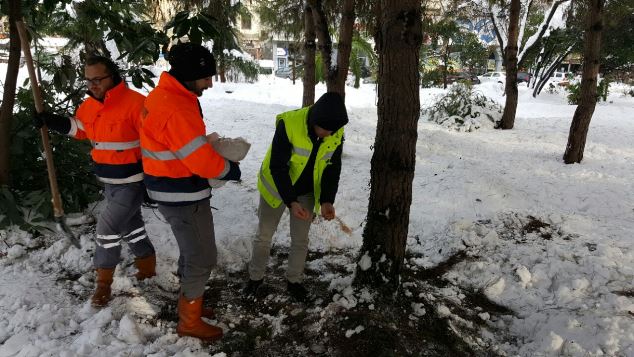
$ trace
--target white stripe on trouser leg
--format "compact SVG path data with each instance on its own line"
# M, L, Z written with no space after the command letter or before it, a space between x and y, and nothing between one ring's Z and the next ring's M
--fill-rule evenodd
M129 243L135 243L147 237L146 232L144 227L143 226L141 227L136 229L131 232L123 237L123 239Z
M97 235L96 239L108 240L112 240L119 239L122 237L119 235Z
M130 243L135 243L147 237L147 236L148 235L144 234L140 236L128 241Z
M127 238L133 235L141 232L144 231L144 227L139 227L141 228L136 229L133 231L124 236L124 238Z
M107 249L115 247L120 246L120 242L118 240L117 242L104 244L99 244L101 243L97 242L98 245L105 249Z

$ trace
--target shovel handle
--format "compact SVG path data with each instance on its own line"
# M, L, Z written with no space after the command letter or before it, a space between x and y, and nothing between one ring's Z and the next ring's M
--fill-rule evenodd
M61 197L58 186L53 158L53 154L50 143L48 129L45 124L40 130L41 137L46 160L49 182L51 190L53 208L54 212L54 217L59 219L64 216ZM29 44L27 31L23 21L16 21L16 25L19 33L22 49L27 67L34 99L36 111L40 113L44 111L44 106L39 86L34 67Z

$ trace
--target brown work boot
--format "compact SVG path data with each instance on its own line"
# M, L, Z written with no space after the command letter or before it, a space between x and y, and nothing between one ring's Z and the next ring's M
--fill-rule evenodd
M94 293L91 299L91 303L93 307L102 307L106 306L111 299L111 285L113 281L113 276L116 268L107 269L103 268L96 268L96 288Z
M156 254L151 255L143 258L135 258L135 265L139 271L135 275L138 281L140 281L145 279L150 278L156 275L155 269L156 263Z
M178 302L178 315L179 319L177 327L177 334L180 336L189 336L198 338L204 341L211 342L220 339L223 335L223 330L216 326L210 325L201 320L202 312L202 296L194 299L190 300L181 295Z

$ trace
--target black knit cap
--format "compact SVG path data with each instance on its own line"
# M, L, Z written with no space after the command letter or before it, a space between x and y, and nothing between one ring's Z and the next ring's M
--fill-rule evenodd
M169 73L177 79L181 81L193 81L212 76L216 74L216 63L214 57L208 49L201 45L190 43L179 43L171 48L168 55L168 59L171 66Z
M309 123L312 125L316 125L326 130L335 132L348 123L348 117L343 97L339 94L334 92L327 92L319 98L311 108L308 115Z

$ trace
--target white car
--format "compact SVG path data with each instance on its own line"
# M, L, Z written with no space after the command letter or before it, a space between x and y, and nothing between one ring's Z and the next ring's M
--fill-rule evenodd
M558 86L565 87L569 85L571 80L574 76L572 73L568 72L564 72L556 71L549 78L547 83L552 84Z
M504 84L506 81L506 76L505 72L488 72L478 77L482 83L489 82L495 82Z

